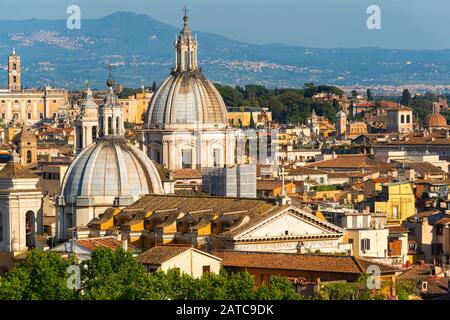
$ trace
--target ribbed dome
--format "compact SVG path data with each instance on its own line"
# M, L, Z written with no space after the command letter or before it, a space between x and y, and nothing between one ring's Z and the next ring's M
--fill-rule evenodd
M198 123L216 125L220 127L226 126L227 120L227 113L225 104L220 94L211 82L198 70L195 71L173 72L156 93L153 98L149 108L146 121L149 128L159 127L163 127L174 124L194 124Z
M65 175L62 188L62 196L64 196L66 204L71 203L75 203L77 197L95 197L95 202L111 204L115 197L122 196L127 196L138 197L149 193L164 194L161 181L156 168L149 158L148 158L137 148L126 142L125 138L121 137L107 137L88 147L80 153L72 163Z
M425 119L424 118L423 126L426 128L443 128L447 127L447 122L445 117L438 113L433 113L428 115L427 115Z

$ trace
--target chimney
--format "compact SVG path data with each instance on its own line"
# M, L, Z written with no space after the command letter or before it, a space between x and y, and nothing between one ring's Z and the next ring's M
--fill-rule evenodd
M123 251L128 251L128 241L127 239L123 239L122 242L122 248L125 250Z

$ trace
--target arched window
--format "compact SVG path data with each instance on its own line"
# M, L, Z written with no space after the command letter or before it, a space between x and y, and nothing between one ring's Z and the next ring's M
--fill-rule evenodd
M1 211L0 214L0 242L3 241L3 215Z
M92 129L92 140L95 141L96 141L97 135L97 126L93 126Z
M28 211L26 214L26 219L25 223L26 229L26 246L29 248L33 246L34 246L35 226L36 221L35 220L35 215L33 211Z
M113 127L112 122L112 117L108 117L108 134L112 134Z
M406 119L408 119L406 121L408 124L411 123L411 119L410 115L407 115Z
M401 122L402 124L405 123L405 116L403 115L401 115Z
M26 154L27 155L26 159L27 157L27 164L31 163L32 161L32 153L29 149Z
M120 134L120 118L119 115L116 119L116 134Z

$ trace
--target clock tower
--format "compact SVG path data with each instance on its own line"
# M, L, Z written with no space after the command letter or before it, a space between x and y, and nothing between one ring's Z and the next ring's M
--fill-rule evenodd
M8 64L8 87L11 92L14 91L20 91L21 89L21 83L20 62L20 56L16 55L15 49L14 48L12 54L10 54Z

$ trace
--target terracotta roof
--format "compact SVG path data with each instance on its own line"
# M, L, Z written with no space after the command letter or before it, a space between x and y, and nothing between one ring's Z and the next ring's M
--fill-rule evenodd
M80 239L76 240L76 244L83 247L93 251L94 250L98 248L110 248L114 250L118 249L118 248L123 246L122 242L112 237L98 237L100 238L96 238ZM129 248L130 250L130 245Z
M428 162L422 162L420 163L408 163L403 165L407 168L412 169L420 173L421 174L441 174L445 175L447 173L444 171L439 167L435 166L432 164Z
M280 180L257 180L257 190L267 190L271 191L277 188L281 188L282 184L282 181Z
M286 173L289 175L326 175L329 173L328 172L321 170L320 170L305 166L298 166L294 168L292 167L286 168Z
M446 134L446 130L436 130L429 133L425 136L422 132L414 132L406 136L400 140L390 141L386 144L382 143L377 143L373 146L387 146L410 145L446 145L450 144L450 140Z
M200 170L194 169L181 169L179 170L175 170L174 173L174 179L198 179L202 178L202 175Z
M282 253L252 252L238 251L214 251L213 254L221 258L223 266L228 267L251 268L276 269L289 270L310 271L336 273L359 274L366 271L370 265L379 265L382 273L394 273L400 271L399 269L386 265L367 260L359 259L353 256L324 255L306 254Z
M448 292L448 278L444 277L437 277L431 275L432 271L432 265L428 264L422 265L412 265L410 269L398 277L398 279L413 280L415 281L418 290L420 291L422 282L428 282L427 291L425 292L421 292L420 295L425 298L428 298L442 296L447 296Z
M37 178L37 175L33 173L33 172L23 165L19 163L15 163L11 161L9 161L0 172L0 179L28 179Z
M164 195L155 195L146 195L124 209L121 211L124 213L129 213L133 215L136 210L142 210L147 212L152 211L175 210L175 211L185 213L204 210L211 210L211 214L215 215L228 212L245 211L252 215L257 215L270 210L278 206L271 200L256 199L236 198L214 197L201 196L197 197Z
M406 228L402 226L398 226L400 225L396 226L389 226L385 227L389 230L389 233L406 233L410 231Z
M163 246L158 245L144 252L137 257L137 259L141 264L159 265L183 253L192 248L191 246L184 246L162 245Z
M305 166L314 168L325 169L323 168L332 169L334 168L339 169L370 168L384 169L388 169L394 166L393 164L384 162L376 161L363 154L358 154L356 155L337 155L335 158L309 163Z

